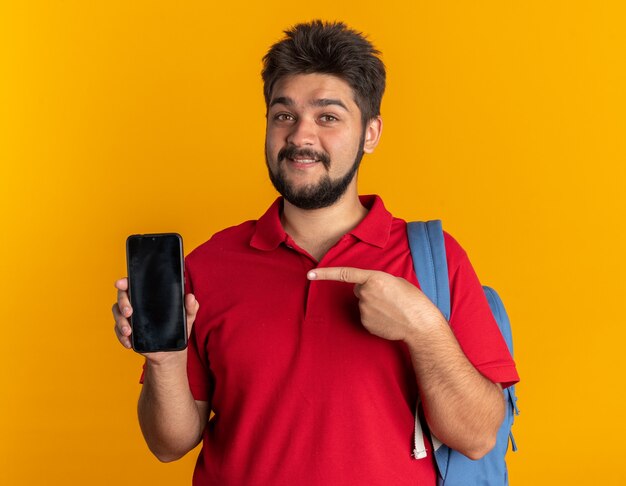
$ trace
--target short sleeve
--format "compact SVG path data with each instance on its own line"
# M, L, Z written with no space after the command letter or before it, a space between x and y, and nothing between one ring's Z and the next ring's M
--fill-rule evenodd
M477 370L494 383L499 383L505 388L514 384L520 380L513 360L509 352L505 341L491 312L485 293L465 251L450 235L445 234L445 240L449 274L451 305L450 325L464 353Z
M213 381L209 366L209 361L207 353L207 341L208 337L203 335L199 331L200 326L194 325L189 338L187 352L187 371L190 389L195 400L211 402L213 387ZM193 272L186 259L185 266L185 280L186 292L192 293L194 288L193 279ZM203 306L200 301L200 308L196 318L196 323L202 320Z

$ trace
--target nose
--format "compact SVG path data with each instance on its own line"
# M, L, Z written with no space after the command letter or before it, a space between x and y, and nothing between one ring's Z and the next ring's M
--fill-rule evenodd
M297 147L314 145L317 139L317 126L313 120L301 118L292 126L292 129L288 135L287 142Z

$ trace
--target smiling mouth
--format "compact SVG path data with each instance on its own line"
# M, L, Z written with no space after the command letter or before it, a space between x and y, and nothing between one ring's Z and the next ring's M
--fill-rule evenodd
M279 151L277 158L279 162L286 159L291 163L297 166L311 166L321 162L327 170L330 165L330 158L327 154L308 149L299 149L292 146L287 146Z
M288 156L288 160L295 163L302 164L311 164L316 163L321 161L319 159L311 158L299 157L289 158Z

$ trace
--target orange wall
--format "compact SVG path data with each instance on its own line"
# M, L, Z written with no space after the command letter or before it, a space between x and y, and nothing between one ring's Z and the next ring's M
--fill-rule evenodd
M481 278L502 292L515 328L517 361L523 381L518 388L522 413L514 429L521 450L510 458L511 485L618 484L626 482L620 444L626 433L621 377L625 323L621 311L624 293L626 118L625 9L620 1L375 2L371 1L263 2L263 8L236 2L74 1L59 2L3 2L0 6L0 153L2 348L0 355L0 483L9 485L62 484L188 484L195 457L165 466L148 454L134 417L141 358L116 343L110 309L115 296L113 280L125 274L124 241L129 233L178 230L184 237L187 252L222 227L257 217L274 198L263 162L264 110L259 73L264 50L291 24L312 18L341 19L366 32L383 52L388 71L388 91L383 104L385 128L381 146L363 162L360 184L362 192L379 192L394 213L408 219L441 217L447 229L466 247Z

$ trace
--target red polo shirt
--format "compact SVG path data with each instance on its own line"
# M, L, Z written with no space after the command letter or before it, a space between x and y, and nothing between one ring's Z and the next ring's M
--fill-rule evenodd
M306 272L318 266L348 266L385 271L417 284L407 240L405 221L392 217L377 196L361 198L370 211L358 227L341 238L319 262L297 246L280 225L281 199L277 200L260 219L221 231L191 253L186 260L188 285L200 304L188 349L188 376L194 399L209 402L215 414L204 433L203 446L194 475L194 485L402 485L435 485L435 472L429 448L428 459L416 460L411 457L417 386L408 351L403 343L384 340L368 333L360 323L358 304L350 283L306 280ZM494 382L509 384L518 380L515 367L490 312L482 290L464 250L446 234L452 301L451 325L466 355L478 370Z

